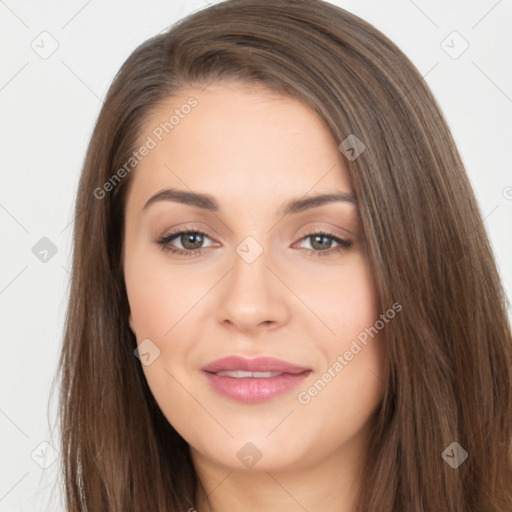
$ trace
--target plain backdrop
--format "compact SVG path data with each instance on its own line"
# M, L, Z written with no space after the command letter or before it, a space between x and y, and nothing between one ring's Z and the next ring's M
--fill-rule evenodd
M2 234L2 264L0 268L1 347L0 367L0 512L22 512L63 511L62 496L57 486L59 470L58 432L54 431L55 403L48 410L49 394L62 339L68 289L73 226L72 213L77 184L88 140L108 87L122 63L141 42L162 31L186 14L208 6L207 0L122 0L50 0L45 2L0 0L0 36L2 56L0 75L0 130L1 158L0 219ZM409 56L433 91L452 130L475 191L508 296L512 293L512 30L512 0L428 0L335 0L331 1L366 20L387 35ZM50 251L41 256L41 246Z

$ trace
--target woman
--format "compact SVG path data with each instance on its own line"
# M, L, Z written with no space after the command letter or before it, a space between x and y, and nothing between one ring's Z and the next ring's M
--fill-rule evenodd
M421 76L403 53L374 27L344 10L321 1L231 0L195 13L137 48L123 65L109 91L90 142L77 196L72 284L61 362L61 422L67 506L70 511L286 510L464 512L512 510L512 341L501 283L473 193L447 124Z

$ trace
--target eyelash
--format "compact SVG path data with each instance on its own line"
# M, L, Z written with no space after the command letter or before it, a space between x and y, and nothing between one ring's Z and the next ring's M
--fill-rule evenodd
M185 229L178 231L172 232L162 237L158 240L156 242L163 251L172 253L184 257L199 256L204 248L189 250L180 249L170 245L170 242L182 234L199 234L208 238L210 238L207 234L200 230L194 229ZM342 239L329 233L317 230L319 231L310 231L301 237L301 241L313 235L320 235L334 240L339 245L333 249L329 249L321 251L310 249L304 249L309 254L315 256L327 256L339 253L349 249L352 245L351 241Z

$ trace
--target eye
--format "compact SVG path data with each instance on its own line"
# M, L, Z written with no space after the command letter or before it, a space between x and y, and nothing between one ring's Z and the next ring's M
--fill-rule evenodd
M212 240L207 234L200 230L194 229L184 229L172 232L160 238L156 242L163 250L181 256L188 256L201 255L202 249L214 245L203 246L205 239ZM352 242L348 240L342 239L330 233L321 231L312 231L303 236L299 242L310 239L310 248L301 246L309 254L315 256L326 256L336 254L347 250L352 246ZM178 242L182 247L177 247L173 245L173 241ZM332 248L333 242L338 245Z
M325 256L344 251L348 249L352 246L352 242L348 240L342 239L330 233L319 231L313 231L308 233L301 238L301 241L309 239L310 241L310 248L305 248L310 255L319 256ZM337 245L332 249L333 240Z
M192 256L201 253L202 246L205 238L210 238L207 234L199 230L189 230L186 229L178 231L167 234L155 242L161 246L162 250L184 256ZM170 243L175 240L181 244L181 247L175 247Z

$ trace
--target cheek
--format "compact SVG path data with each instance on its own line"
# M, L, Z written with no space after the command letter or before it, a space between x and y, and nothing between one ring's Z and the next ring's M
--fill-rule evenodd
M360 395L366 395L367 399L371 404L373 398L380 394L385 353L384 331L386 324L380 318L381 312L377 300L373 281L367 263L362 263L354 273L352 279L354 279L353 291L345 301L343 314L337 326L344 341L338 346L338 355L342 355L346 365L342 373L346 370L345 383L346 397L348 401ZM343 304L343 299L337 303Z
M127 259L125 267L125 280L128 299L130 307L131 325L138 339L148 338L164 339L195 304L204 292L205 284L199 276L195 279L190 279L186 272L180 271L179 267L166 264L164 258L147 254L144 258L135 253Z
M187 352L190 348L186 332L190 325L187 321L192 317L187 315L200 296L200 279L192 284L184 272L180 272L176 268L172 269L148 253L133 251L125 261L125 280L130 310L130 323L138 344L148 339L159 349L156 353L153 345L150 345L151 359L150 364L142 364L142 369L152 393L159 406L171 424L186 431L189 424L188 415L182 411L190 410L190 396L179 383L185 382L188 369L185 364ZM168 400L172 396L172 403Z
M324 365L320 370L319 377L308 390L304 388L304 400L298 400L301 404L312 403L307 408L311 414L314 409L319 413L339 403L342 408L333 410L333 417L339 417L340 422L349 415L357 422L366 418L381 398L385 357L384 331L387 324L380 320L380 312L376 295L373 280L365 260L361 257L354 261L349 271L337 281L332 281L337 285L329 287L329 292L320 295L318 291L316 306L322 313L321 317L332 332L320 337L316 336L316 346L325 354Z
M329 330L324 329L328 350L342 350L346 342L357 336L364 329L373 325L377 319L379 314L373 280L365 260L362 255L354 255L346 266L336 272L332 272L328 279L325 278L313 285L310 289L303 292L313 311L318 312L318 316L328 328Z

